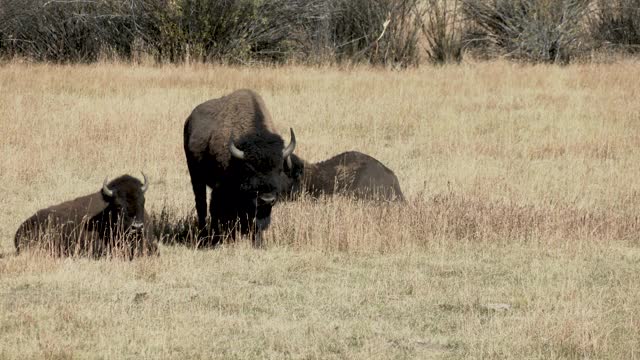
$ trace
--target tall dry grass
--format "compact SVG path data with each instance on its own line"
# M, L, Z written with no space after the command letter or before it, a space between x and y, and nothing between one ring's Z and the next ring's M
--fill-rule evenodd
M0 219L0 333L0 358L130 357L321 358L503 357L508 358L631 358L640 352L638 283L640 215L640 109L637 61L606 65L524 66L498 62L392 72L362 68L244 68L206 66L156 67L104 64L93 66L56 66L13 63L0 66L0 193L3 197ZM266 251L250 249L246 241L206 251L180 246L162 246L160 258L127 261L54 259L33 254L13 256L13 236L19 224L38 209L100 189L103 178L144 170L151 180L146 205L164 227L164 240L183 240L193 216L193 200L182 148L182 123L196 104L239 88L252 88L262 94L281 133L293 126L298 138L297 154L314 162L347 150L358 150L374 156L396 172L408 201L407 205L362 203L347 198L277 204ZM507 304L507 311L490 304Z

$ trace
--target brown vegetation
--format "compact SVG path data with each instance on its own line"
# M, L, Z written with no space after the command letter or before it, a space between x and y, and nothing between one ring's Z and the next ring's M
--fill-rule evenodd
M16 58L61 63L91 63L107 59L136 62L151 59L158 63L222 63L226 64L289 63L308 64L363 63L398 68L417 66L424 63L460 63L464 56L513 59L529 62L565 63L576 60L594 60L594 53L610 58L611 52L637 53L640 43L640 0L426 0L278 0L264 1L242 0L213 1L207 0L0 0L0 58Z
M638 100L637 61L609 65L523 66L500 62L391 72L361 68L248 68L197 66L140 67L111 64L92 66L54 66L11 63L0 68L0 192L4 195L0 216L0 347L1 358L139 357L308 358L632 358L639 353L640 286L637 277L640 260L640 158L640 104ZM160 256L129 261L48 258L34 252L13 256L13 236L21 221L38 209L90 191L108 174L133 173L143 168L151 180L145 207L154 215L165 241L187 239L195 217L189 177L182 147L182 124L195 105L239 88L253 88L263 96L280 134L293 127L299 142L295 152L312 163L351 149L370 154L395 171L408 203L376 205L344 198L276 204L264 251L253 249L243 240L212 250L196 250L187 246L161 245Z

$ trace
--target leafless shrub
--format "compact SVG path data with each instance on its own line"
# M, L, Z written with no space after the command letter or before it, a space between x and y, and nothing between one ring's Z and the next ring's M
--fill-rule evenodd
M421 15L417 10L421 0L285 0L263 1L241 0L218 1L200 0L108 0L101 1L80 0L0 0L0 54L6 57L20 56L38 61L71 62L96 62L102 53L108 52L121 59L132 60L135 49L150 53L157 61L174 63L187 61L237 63L301 61L312 62L346 61L401 66L417 65L420 60L418 45L422 22Z
M72 62L92 62L98 59L102 51L112 52L119 58L127 60L132 58L136 41L142 50L151 53L159 63L166 61L173 63L186 61L244 63L259 61L280 62L295 58L310 58L310 53L308 31L333 15L331 0L279 0L264 2L245 0L218 1L200 0L108 0L102 1L78 0L0 0L0 53L6 57L21 56L39 61Z
M349 60L358 62L363 61L373 64L380 64L406 66L417 65L420 59L418 46L422 20L416 13L421 2L417 0L337 0L336 10L332 18L332 34L334 50L338 61Z
M640 0L616 0L612 2L601 0L427 0L279 0L269 1L235 0L221 1L197 0L0 0L0 56L7 58L18 56L38 61L69 62L95 62L107 53L118 59L129 61L137 58L139 53L149 53L158 62L178 63L187 61L247 64L256 62L279 63L292 61L310 63L354 62L399 67L420 65L424 54L431 63L461 62L463 49L490 57L498 56L534 62L566 63L580 54L589 40L597 48L621 48L634 53L640 46ZM421 44L426 43L426 53L422 53Z
M204 62L211 61L237 63L243 63L255 61L282 61L296 53L300 43L305 42L300 36L299 28L316 15L317 1L309 0L278 0L266 2L258 2L246 0L219 1L197 0L184 0L179 2L179 6L154 6L151 14L155 30L153 43L161 53L169 53L169 60L173 62L187 58Z
M511 58L535 62L560 63L567 63L579 51L583 37L582 24L589 5L589 0L561 0L557 1L537 0L496 0L492 1L482 0L463 0L463 10L465 15L474 24L480 38L470 40L483 42L486 46L490 46L496 53Z
M16 0L0 0L0 49L5 56L21 56L40 61L69 62L91 62L97 60L102 50L107 47L121 58L128 59L131 55L131 45L136 34L141 30L136 20L140 15L142 9L138 6L139 2L119 0L100 1Z
M424 19L422 26L422 31L426 39L428 46L426 50L428 57L431 62L436 64L453 63L459 63L462 59L462 41L460 36L461 30L461 24L459 16L459 0L450 1L446 0L429 0L425 11L418 15Z
M618 0L610 1L598 0L595 4L594 9L591 13L590 22L591 35L597 47L635 53L640 52L640 0Z

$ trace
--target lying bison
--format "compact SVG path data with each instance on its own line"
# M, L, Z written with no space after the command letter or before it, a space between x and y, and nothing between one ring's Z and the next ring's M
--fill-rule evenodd
M277 133L262 98L256 93L250 90L238 90L226 96L205 102L197 106L186 120L184 127L184 148L196 204L199 231L204 231L206 227L206 187L212 188L209 208L211 227L215 235L207 237L203 245L215 245L224 236L234 236L236 232L252 235L255 246L260 246L262 239L261 232L269 226L272 207L283 186L283 163L294 151L296 144L294 132L291 128L291 142L285 149L283 140Z
M44 209L40 210L21 224L15 236L15 244L17 253L31 246L37 246L48 249L55 255L86 255L97 257L119 253L130 258L140 255L157 254L157 243L153 237L149 217L144 209L145 201L144 194L148 188L148 181L144 174L144 184L137 179L128 175L121 176L108 183L106 178L100 191Z
M358 199L397 201L405 201L397 178L393 171L371 156L355 151L350 151L342 153L324 161L310 164L293 154L284 165L288 183L285 190L285 195L290 198L295 198L302 192L308 193L312 197L316 198L323 194L328 195L343 195L352 196Z

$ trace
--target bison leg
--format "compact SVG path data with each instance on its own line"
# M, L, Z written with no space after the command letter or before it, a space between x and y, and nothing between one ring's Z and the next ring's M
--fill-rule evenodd
M254 238L253 245L255 248L263 248L263 231L261 230L256 230L254 234Z
M203 183L192 181L192 185L196 204L196 208L198 220L198 230L202 232L206 227L207 206L206 199L206 185Z
M212 189L209 207L209 211L210 217L212 234L211 234L209 246L215 246L224 238L228 236L233 236L233 222L229 220L229 215L234 211L229 211L228 206L228 200L224 191L217 189Z
M198 230L202 233L206 228L207 205L206 200L206 183L205 178L198 169L203 164L199 164L189 153L185 147L187 154L187 164L190 175L196 206L198 221Z

